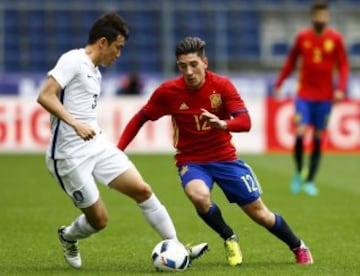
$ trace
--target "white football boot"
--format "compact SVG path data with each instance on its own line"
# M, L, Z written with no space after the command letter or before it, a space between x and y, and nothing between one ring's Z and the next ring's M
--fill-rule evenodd
M63 235L64 229L65 231L66 226L61 226L58 230L58 237L63 249L63 254L66 261L69 265L75 268L80 268L82 264L81 259L81 257L78 249L78 245L77 241L69 241L65 239L64 239Z
M205 252L209 250L208 245L207 243L200 243L200 244L193 246L188 246L186 247L189 253L190 261L191 261L198 258L204 254Z

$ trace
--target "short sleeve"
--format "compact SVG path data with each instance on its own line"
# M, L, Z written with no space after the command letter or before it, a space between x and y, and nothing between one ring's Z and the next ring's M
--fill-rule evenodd
M57 62L54 68L48 72L48 76L52 76L60 85L63 89L74 77L78 73L80 66L81 63L78 58L76 58L74 54L70 54L69 52L62 55Z

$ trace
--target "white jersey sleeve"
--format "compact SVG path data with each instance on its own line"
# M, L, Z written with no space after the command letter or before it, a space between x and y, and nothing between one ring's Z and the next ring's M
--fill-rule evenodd
M48 72L48 75L51 75L60 85L63 88L79 73L81 68L80 63L77 63L73 62L76 57L77 53L77 51L73 51L72 53L71 51L62 55L59 59L56 65L52 70Z

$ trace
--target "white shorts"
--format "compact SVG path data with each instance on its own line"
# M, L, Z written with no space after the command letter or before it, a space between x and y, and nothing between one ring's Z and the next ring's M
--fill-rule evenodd
M86 156L79 158L62 159L54 160L48 157L46 159L47 168L63 189L72 199L75 205L79 208L87 208L94 204L99 199L99 191L96 182L97 181L107 186L110 182L133 166L133 164L125 154L117 148L113 144L109 143L109 145L102 151L98 154L90 156Z

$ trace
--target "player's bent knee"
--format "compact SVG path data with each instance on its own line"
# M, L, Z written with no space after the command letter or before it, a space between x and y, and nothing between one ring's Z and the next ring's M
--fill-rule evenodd
M261 209L263 210L257 210L254 212L254 216L253 219L258 223L263 226L268 227L268 228L273 226L274 222L274 217L272 213L267 210Z
M150 186L147 183L143 182L140 184L136 185L136 189L129 193L129 196L139 203L149 199L152 194L152 190Z
M197 212L202 214L207 213L209 209L211 204L210 195L202 194L188 194L188 196L191 201L195 207L197 211Z
M108 218L107 216L102 216L100 217L91 218L89 221L89 222L92 227L98 231L99 231L103 229L107 226Z
M137 187L139 187L137 192L138 194L148 198L150 197L152 193L152 189L151 189L150 185L146 184L148 183L143 182Z
M209 197L210 199L209 195L205 194L199 194L192 193L188 194L189 199L196 205L202 205L207 202L210 202Z

